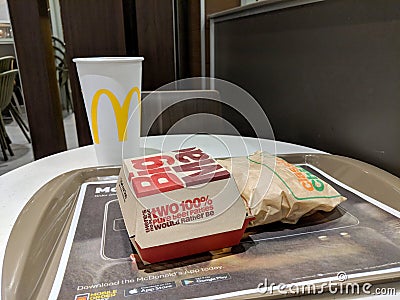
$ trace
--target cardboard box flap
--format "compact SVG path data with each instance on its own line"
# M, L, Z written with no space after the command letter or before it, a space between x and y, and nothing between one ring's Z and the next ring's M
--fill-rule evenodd
M133 194L138 198L168 192L179 189L188 188L198 185L205 184L214 181L222 180L230 177L229 171L222 166L218 162L198 148L193 147L185 149L142 157L124 160L124 166L126 166L126 177Z

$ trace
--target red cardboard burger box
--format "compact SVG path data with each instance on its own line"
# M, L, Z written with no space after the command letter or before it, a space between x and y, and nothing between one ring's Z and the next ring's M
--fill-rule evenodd
M211 157L198 148L194 147L175 151L124 160L117 184L117 193L121 210L130 239L138 254L145 264L158 262L171 259L232 246L238 244L251 218L246 218L246 209L234 180L228 170L223 167Z

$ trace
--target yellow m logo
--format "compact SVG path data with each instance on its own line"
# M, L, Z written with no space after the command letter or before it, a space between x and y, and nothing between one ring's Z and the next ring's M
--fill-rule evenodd
M92 126L94 143L99 144L98 119L98 110L99 100L102 95L108 96L113 108L118 131L118 137L119 141L126 141L125 131L127 126L129 110L130 105L133 94L136 92L139 105L140 107L140 91L136 86L129 91L124 100L122 107L114 94L110 91L106 89L101 89L97 91L93 97L92 106L91 105Z

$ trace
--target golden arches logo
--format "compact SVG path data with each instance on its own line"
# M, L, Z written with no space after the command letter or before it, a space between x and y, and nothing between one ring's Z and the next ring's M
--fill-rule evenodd
M100 97L105 94L109 99L112 105L115 117L118 133L118 137L119 141L126 141L125 131L127 126L128 119L129 109L133 94L136 93L140 110L140 91L138 87L133 87L126 96L122 105L121 106L116 96L110 91L106 89L101 89L97 91L93 97L91 109L92 127L94 143L99 144L100 142L99 138L98 125L98 108Z

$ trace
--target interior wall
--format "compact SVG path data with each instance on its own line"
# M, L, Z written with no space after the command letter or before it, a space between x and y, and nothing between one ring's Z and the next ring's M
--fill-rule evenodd
M331 0L215 23L215 76L230 81L245 89L260 103L271 123L277 140L308 146L336 154L352 157L373 164L400 177L400 36L400 2L395 0L378 1L372 0Z
M83 98L75 65L72 61L72 58L79 57L104 56L124 56L127 54L125 40L123 0L87 0L83 1L79 0L60 0L60 4L64 35L64 41L66 44L66 54L69 70L72 94L79 145L84 146L92 143L90 131Z
M176 45L177 49L176 59L177 57L177 79L201 76L201 52L200 31L201 15L200 0L175 0L176 6L175 12L176 18L176 28L175 32L177 41Z
M21 82L23 89L26 109L28 118L33 151L35 159L37 159L66 150L66 143L62 118L61 104L57 81L51 37L50 17L48 11L47 0L24 1L14 0L8 0L8 4L14 36L14 40Z
M173 1L145 0L136 0L137 29L138 45L138 54L144 57L143 65L142 86L143 90L151 91L156 89L163 85L171 82L176 79L175 61L174 20L174 10Z
M206 23L205 30L205 45L206 53L205 57L206 61L205 60L206 68L206 75L209 76L210 74L210 55L209 50L210 52L210 43L209 45L210 38L210 24L209 20L207 16L211 14L219 12L237 7L241 5L241 1L239 0L226 0L222 1L218 0L205 0L205 12L206 20L205 25Z

